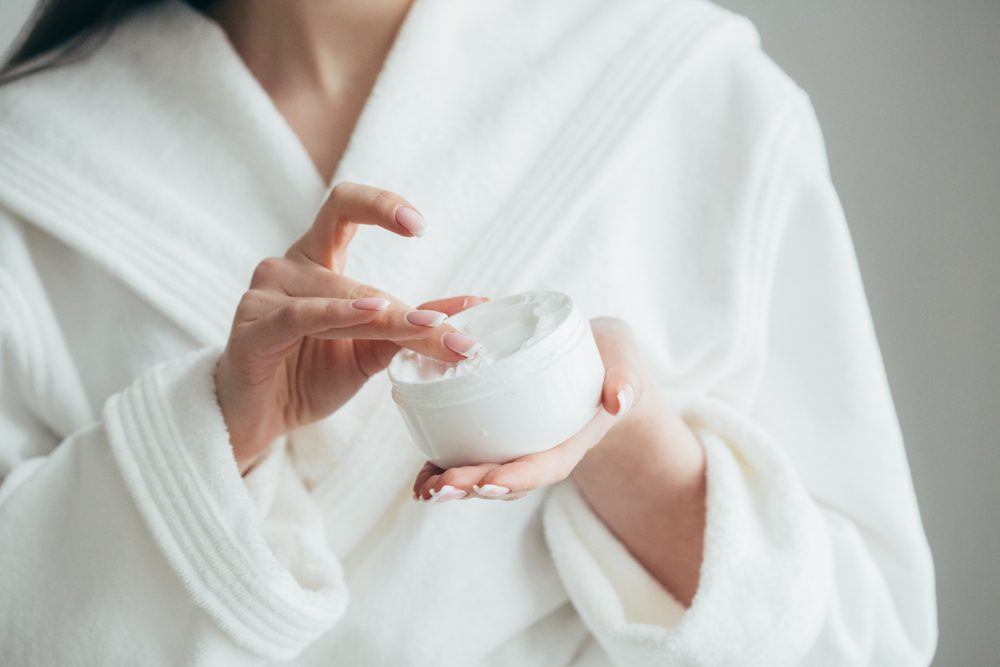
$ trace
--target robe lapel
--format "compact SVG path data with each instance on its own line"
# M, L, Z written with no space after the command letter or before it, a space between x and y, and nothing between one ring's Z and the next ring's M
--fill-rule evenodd
M555 246L571 232L588 193L623 136L654 94L667 94L712 35L724 35L725 16L694 2L636 4L624 12L618 3L581 3L575 22L555 22L534 1L494 16L479 3L418 0L361 118L335 179L379 184L411 198L432 224L431 234L419 241L392 237L377 229L361 229L351 248L349 273L416 303L428 297L462 293L494 294L530 287ZM420 461L390 400L384 376L372 380L352 403L358 410L318 424L296 442L300 470L322 506L334 549L341 557L352 552L379 518L394 517ZM454 67L455 54L464 54L462 67ZM523 40L524 30L536 35L535 40Z
M640 2L624 4L590 0L568 6L562 3L512 2L488 5L447 0L416 0L334 178L381 185L411 198L432 225L431 233L419 242L388 236L380 230L362 229L350 252L355 275L415 303L428 298L461 293L493 293L530 287L530 278L572 228L588 192L623 136L654 94L665 94L683 75L684 63L698 56L731 18L702 2Z
M410 198L432 225L430 235L417 241L362 227L352 244L347 273L413 302L450 293L498 293L531 287L552 249L570 233L589 192L626 131L655 94L665 94L715 37L725 36L728 15L699 1L609 3L604 1L474 3L453 0L415 0L332 179L377 184ZM305 229L328 192L298 141L215 25L176 1L149 13L151 25L134 20L105 49L100 74L116 74L106 84L132 107L133 116L93 141L108 91L72 100L73 71L63 72L62 86L40 83L12 103L11 90L0 101L0 201L25 218L100 262L204 345L225 340L232 312L257 260L280 252ZM341 555L352 549L414 471L415 452L409 448L382 377L375 379L333 419L312 426L296 438L302 473L318 495L335 494L328 517ZM66 98L80 105L79 122L65 131L61 142L51 142L52 124L64 124ZM195 151L203 166L192 179L188 149Z
M651 96L677 77L709 30L722 23L719 13L697 2L636 2L627 6L595 0L566 5L525 1L487 5L449 0L416 0L402 27L332 181L351 180L380 185L408 196L433 224L432 235L418 243L366 227L355 239L349 273L414 301L451 292L494 291L513 266L521 272L544 263L545 251L571 230L575 211L623 132ZM280 252L306 228L328 191L299 142L215 25L180 2L169 2L124 25L92 67L103 71L63 71L61 86L42 81L7 93L0 139L0 202L102 264L204 344L224 341L234 306L257 260ZM122 98L130 101L130 116L101 123ZM93 92L79 77L107 76L107 90ZM79 110L67 125L69 103Z

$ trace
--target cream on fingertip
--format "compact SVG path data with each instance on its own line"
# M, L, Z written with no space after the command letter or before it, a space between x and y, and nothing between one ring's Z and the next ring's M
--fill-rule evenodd
M489 498L494 498L506 495L510 492L510 488L492 484L487 484L480 486L474 484L472 488L474 493L478 496Z
M450 485L445 485L441 487L441 489L436 491L433 489L430 490L431 497L430 502L444 502L450 500L460 499L466 496L467 492L461 489L458 489Z

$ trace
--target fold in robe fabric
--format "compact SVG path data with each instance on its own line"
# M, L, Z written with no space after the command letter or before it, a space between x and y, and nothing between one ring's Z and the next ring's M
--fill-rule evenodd
M253 664L284 661L299 665L927 665L936 642L932 565L848 230L827 170L821 136L806 96L764 56L747 21L702 2L461 3L456 0L416 0L333 177L387 187L415 202L434 229L418 242L363 228L353 243L347 273L413 302L450 293L502 294L531 288L565 290L588 314L622 316L633 325L658 381L698 435L708 454L708 515L700 589L687 610L649 575L567 481L508 504L475 500L423 506L408 499L420 463L380 375L332 417L289 434L245 480L236 471L211 374L239 297L259 259L280 253L307 228L329 190L293 133L214 24L179 2L168 1L133 14L93 56L0 88L0 661L4 664Z

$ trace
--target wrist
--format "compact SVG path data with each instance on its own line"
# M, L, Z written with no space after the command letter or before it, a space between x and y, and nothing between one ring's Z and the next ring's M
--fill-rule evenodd
M246 473L264 454L272 442L280 436L282 432L264 412L258 413L240 404L239 397L247 394L234 385L231 374L227 368L225 354L216 365L214 377L217 402L221 411L235 459L241 474Z
M657 387L648 385L641 401L609 431L599 444L590 450L570 475L579 481L588 478L592 473L604 476L617 475L634 480L653 477L661 481L670 480L672 487L678 491L687 488L699 488L702 484L705 467L705 454L701 442L683 419L669 404Z
M644 568L650 573L685 606L690 605L698 588L706 518L706 456L700 440L656 389L644 392L641 402L605 438L584 457L571 476L584 499Z

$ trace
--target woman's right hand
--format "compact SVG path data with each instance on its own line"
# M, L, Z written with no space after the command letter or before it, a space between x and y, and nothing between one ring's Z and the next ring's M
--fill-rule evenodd
M359 224L377 225L402 236L417 236L423 231L423 219L401 196L369 186L343 183L334 188L310 229L280 258L265 259L258 266L236 312L228 343L216 369L215 380L218 400L223 413L239 468L244 473L278 436L331 414L353 396L370 376L386 367L400 345L445 361L459 361L475 353L477 343L441 320L485 299L463 296L430 302L415 310L389 294L343 276L347 247Z

